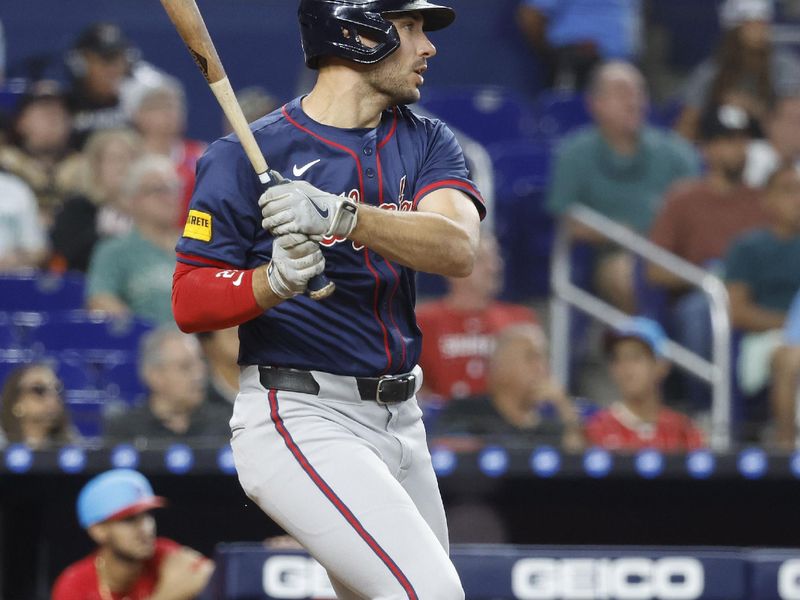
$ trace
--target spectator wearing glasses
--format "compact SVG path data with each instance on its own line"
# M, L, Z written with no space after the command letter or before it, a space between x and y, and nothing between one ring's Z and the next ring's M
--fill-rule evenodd
M33 363L16 369L7 377L0 396L0 423L8 443L23 443L35 450L49 449L77 441L79 436L71 423L62 398L63 385L51 367L42 363Z

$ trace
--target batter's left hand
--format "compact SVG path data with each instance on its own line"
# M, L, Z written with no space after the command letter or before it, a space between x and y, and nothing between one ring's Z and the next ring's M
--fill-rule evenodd
M348 237L355 227L357 220L357 204L348 199L325 192L304 181L287 181L270 188L260 197L259 202L263 215L262 227L276 236L299 233L307 235L318 241L324 236Z

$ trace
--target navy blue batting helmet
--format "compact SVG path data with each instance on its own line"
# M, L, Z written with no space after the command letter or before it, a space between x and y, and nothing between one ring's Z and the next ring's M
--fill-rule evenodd
M298 12L303 50L307 66L317 69L320 56L335 56L363 64L374 64L384 59L396 50L400 44L399 34L394 26L387 18L396 13L419 11L424 19L423 30L434 31L448 27L455 19L455 11L449 7L437 5L425 0L301 0ZM368 47L360 41L361 34L376 42L375 47Z

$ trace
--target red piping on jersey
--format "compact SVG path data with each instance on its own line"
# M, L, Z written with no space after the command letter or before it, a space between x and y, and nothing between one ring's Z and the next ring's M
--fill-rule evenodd
M364 192L364 186L362 168L360 160L357 154L349 148L319 135L298 123L289 115L285 104L282 109L282 113L287 120L295 127L317 139L327 144L343 151L350 155L356 162L358 171L360 196L361 202L366 203L366 198ZM384 338L384 345L388 362L386 372L391 368L392 361L391 354L388 343L388 332L386 327L380 316L378 309L378 295L380 283L380 277L376 270L373 269L370 263L367 249L364 248L366 265L375 279L374 315L381 328Z
M415 196L412 207L415 210L419 202L424 196L436 189L448 187L453 187L462 189L466 191L471 195L475 197L483 204L486 204L479 192L472 186L460 180L444 180L430 184L418 192Z
M356 162L358 169L359 185L362 201L364 201L364 187L362 169L359 157L355 152L345 146L323 137L298 123L289 115L285 105L282 107L282 112L285 118L295 127L329 145L348 153Z
M199 263L206 266L211 266L223 269L234 270L241 270L239 267L215 260L195 255L180 253L176 253L178 261L194 265L194 263Z
M377 147L379 149L383 148L391 139L396 131L398 119L397 121L397 108L393 106L392 110L393 114L393 122L389 132L386 138L379 143Z
M270 417L283 441L295 459L306 474L323 494L334 506L357 533L387 567L404 590L409 600L418 600L418 596L409 580L390 556L369 533L352 512L314 468L294 441L279 413L277 390L270 389L268 393L270 408Z
M379 154L379 151L376 150L376 161L378 176L379 199L378 200L379 206L383 204L383 197L384 193L383 186L383 180L382 167Z
M365 264L376 280L375 291L373 301L373 309L374 315L380 326L383 334L384 347L387 358L387 366L382 374L388 373L392 366L392 358L388 341L388 331L383 321L380 317L378 308L379 298L379 285L380 279L377 270L373 268L369 256L369 251L365 246L364 250Z
M393 314L393 305L394 297L400 283L400 278L397 272L394 268L389 260L384 260L395 277L395 282L389 295L388 305L389 307L389 316L394 327L398 332L402 350L402 364L405 365L406 359L406 344L402 332L397 324Z

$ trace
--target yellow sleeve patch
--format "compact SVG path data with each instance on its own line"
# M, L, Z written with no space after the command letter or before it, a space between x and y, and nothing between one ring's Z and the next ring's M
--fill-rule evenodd
M187 219L183 234L184 237L206 242L210 242L212 237L212 219L211 214L194 210L190 210Z

